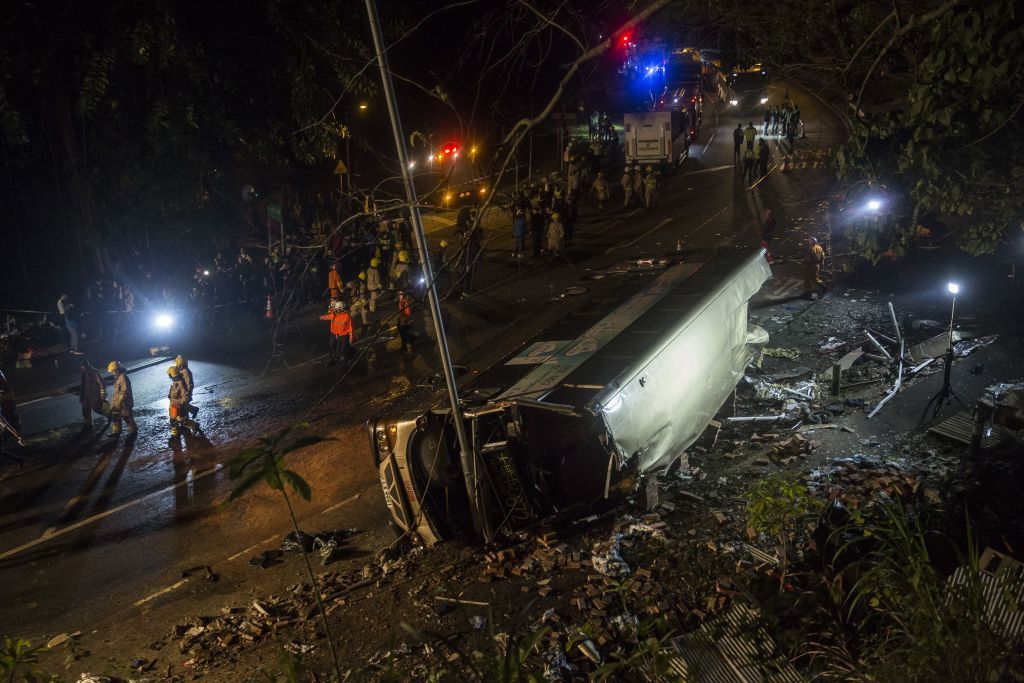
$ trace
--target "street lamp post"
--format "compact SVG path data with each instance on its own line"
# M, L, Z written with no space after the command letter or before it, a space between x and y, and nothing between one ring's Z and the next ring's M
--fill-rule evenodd
M483 514L478 492L475 461L468 439L462 413L451 359L445 335L440 304L438 297L412 177L394 90L384 46L381 27L374 0L365 2L395 143L421 262L437 341L460 451L460 459L475 528L489 543L492 534Z

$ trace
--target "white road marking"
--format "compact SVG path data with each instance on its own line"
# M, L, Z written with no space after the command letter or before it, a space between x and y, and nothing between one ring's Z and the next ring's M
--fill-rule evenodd
M0 553L0 561L12 557L49 540L63 535L101 520L107 517L167 493L182 486L186 485L187 481L183 480L176 483L92 516L70 525L57 530L14 548ZM194 481L215 473L223 469L224 465L219 463L212 468L196 475L193 479Z
M689 174L692 175L722 171L722 170L735 168L734 164L728 164L719 166L690 171Z
M628 247L655 232L673 220L672 217L664 219L649 230L634 239L624 243L610 247L605 253L609 253L620 248Z
M600 230L593 234L599 235L603 234L620 222L617 218L615 221L610 222L607 226Z
M132 604L135 607L139 607L148 602L154 599L170 592L188 582L188 578L185 578L163 589L158 591L147 597L139 600Z
M21 403L15 404L20 407L26 406L53 398L53 396L46 396Z
M702 151L702 155L706 154L708 149L712 143L717 132L718 131L713 131L711 136L708 141L704 147Z

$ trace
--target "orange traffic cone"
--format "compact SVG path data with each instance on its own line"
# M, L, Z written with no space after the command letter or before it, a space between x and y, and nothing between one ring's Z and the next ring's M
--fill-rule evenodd
M267 299L265 313L265 318L270 319L274 318L272 303L272 296L268 294Z

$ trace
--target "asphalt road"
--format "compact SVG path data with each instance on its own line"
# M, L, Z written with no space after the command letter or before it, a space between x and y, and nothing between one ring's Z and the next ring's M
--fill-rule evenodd
M364 532L348 562L356 562L388 541L384 508L363 435L363 422L437 366L436 356L425 342L414 356L402 356L386 337L371 344L372 352L348 375L321 362L326 339L308 326L283 340L276 357L268 358L269 343L222 340L214 350L191 349L203 435L169 444L166 423L166 363L132 372L140 430L136 439L115 439L105 430L88 437L79 434L80 415L76 397L57 391L20 408L31 443L19 453L25 464L0 460L0 632L38 639L63 632L100 630L116 624L166 630L170 621L213 605L238 604L255 592L283 589L296 575L252 568L245 561L262 548L276 547L289 527L279 499L264 487L230 506L222 506L231 486L224 463L257 436L300 419L313 419L313 430L338 439L295 454L294 465L313 486L313 501L298 505L299 522L307 529L357 528ZM797 167L785 174L777 166L786 145L771 137L773 171L749 188L732 162L732 128L749 119L710 107L690 157L675 174L664 177L657 207L623 209L618 177L610 178L614 199L602 214L585 205L568 258L550 265L541 260L512 261L510 227L489 231L475 296L452 304L448 324L457 361L469 366L517 345L516 323L589 271L618 261L676 250L758 244L762 211L773 207L779 224L775 274L762 295L775 301L800 294L796 263L785 263L798 252L804 234L817 229L817 207L832 185L821 156L841 139L837 122L810 96L791 91L803 110L807 137L796 141ZM208 564L220 579L206 582L203 571L185 577L183 570ZM450 228L437 221L431 227L431 243L450 236ZM781 102L782 89L772 87L771 103Z

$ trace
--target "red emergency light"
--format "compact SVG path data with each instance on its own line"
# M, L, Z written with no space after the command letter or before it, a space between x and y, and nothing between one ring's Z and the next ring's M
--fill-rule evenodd
M442 155L452 157L458 155L460 147L458 143L451 142L443 144L445 145L442 148Z

